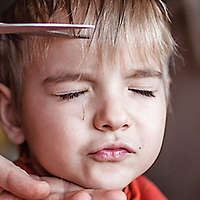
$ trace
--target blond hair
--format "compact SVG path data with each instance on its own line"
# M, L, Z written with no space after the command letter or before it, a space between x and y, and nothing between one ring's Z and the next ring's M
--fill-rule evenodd
M175 48L175 43L171 35L169 28L169 19L166 8L163 2L159 0L50 0L17 0L15 4L1 17L1 22L47 22L79 24L89 24L96 25L94 30L69 30L68 33L75 35L86 35L90 37L88 46L95 49L97 46L101 53L101 60L106 60L110 52L115 55L119 46L121 41L125 41L131 57L131 52L136 48L138 53L143 59L156 59L159 61L163 75L163 80L167 83L169 78L168 71L168 65L169 59ZM41 52L47 48L52 39L26 35L0 35L0 81L11 89L17 106L20 107L20 100L23 93L23 81L24 69L31 65L38 56L42 57ZM166 84L166 97L169 97L169 91L168 84ZM109 44L113 51L106 51Z

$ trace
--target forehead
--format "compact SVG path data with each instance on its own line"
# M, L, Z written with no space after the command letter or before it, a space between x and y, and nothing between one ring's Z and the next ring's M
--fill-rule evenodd
M158 58L149 55L148 57L145 55L141 55L141 50L134 48L130 49L125 41L121 41L118 46L104 45L104 49L99 45L89 47L88 41L84 40L74 39L66 40L62 39L58 39L50 44L46 54L47 55L43 61L42 67L39 67L40 72L46 72L50 74L58 73L62 73L64 71L85 72L92 73L95 71L121 70L122 73L124 73L135 70L156 70L162 72L161 67Z

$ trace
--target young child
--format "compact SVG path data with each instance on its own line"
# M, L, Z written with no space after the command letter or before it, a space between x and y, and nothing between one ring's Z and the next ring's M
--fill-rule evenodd
M26 22L42 22L96 25L94 30L66 30L67 33L77 37L81 35L90 39L69 39L49 37L27 34L1 35L0 46L1 67L0 76L0 116L1 126L11 141L17 144L22 144L25 140L28 146L22 149L22 158L16 163L28 172L40 176L49 175L58 177L88 189L119 189L124 191L128 199L160 199L166 199L153 184L141 175L151 166L159 154L164 134L169 92L169 85L168 62L174 48L174 42L171 36L168 25L168 18L165 6L161 1L149 0L104 0L83 0L66 1L62 0L51 1L45 0L18 0L13 6L2 18L3 22L21 23Z

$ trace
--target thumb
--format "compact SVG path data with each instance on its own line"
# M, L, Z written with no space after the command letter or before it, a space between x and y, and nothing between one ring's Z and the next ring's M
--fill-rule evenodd
M20 168L16 166L10 161L6 159L0 155L0 188L1 188L8 191L13 194L21 198L28 199L41 199L47 197L50 191L50 188L47 182L32 179L25 171Z

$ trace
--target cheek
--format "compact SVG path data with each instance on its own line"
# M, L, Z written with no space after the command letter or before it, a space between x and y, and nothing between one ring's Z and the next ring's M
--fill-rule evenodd
M163 138L164 134L166 119L166 109L161 106L160 107L156 107L152 108L152 110L147 113L146 114L144 118L144 126L146 130L146 136L144 139L149 147L150 145L155 146L160 146L162 143Z
M66 146L70 147L74 143L78 143L73 136L77 134L83 135L79 133L82 128L83 124L82 115L82 107L76 106L76 108L70 106L66 106L69 104L65 104L58 102L51 103L53 102L48 100L48 98L44 101L45 98L34 100L34 98L30 99L24 99L24 106L22 111L23 120L22 118L23 123L23 127L25 136L28 142L31 149L38 152L43 153L48 151L52 151L52 146L54 146L54 152L58 151L61 152L61 146Z
M143 154L144 158L147 162L145 163L148 165L152 165L159 153L162 145L164 135L166 119L166 108L165 104L157 104L156 106L152 106L152 108L150 109L146 109L149 111L144 115L143 120L143 124L144 122L143 129L142 142Z
M87 135L83 134L84 129L82 119L81 121L79 112L75 112L71 113L69 108L67 113L63 109L58 109L54 110L52 106L51 107L44 106L40 113L36 112L26 112L27 114L26 116L28 120L25 120L24 126L26 134L27 141L29 145L30 150L42 166L49 172L53 174L58 173L55 169L62 173L63 173L63 168L67 170L70 166L68 167L67 161L78 162L75 158L75 155L77 158L77 149L81 149L84 144L84 141L87 141Z

